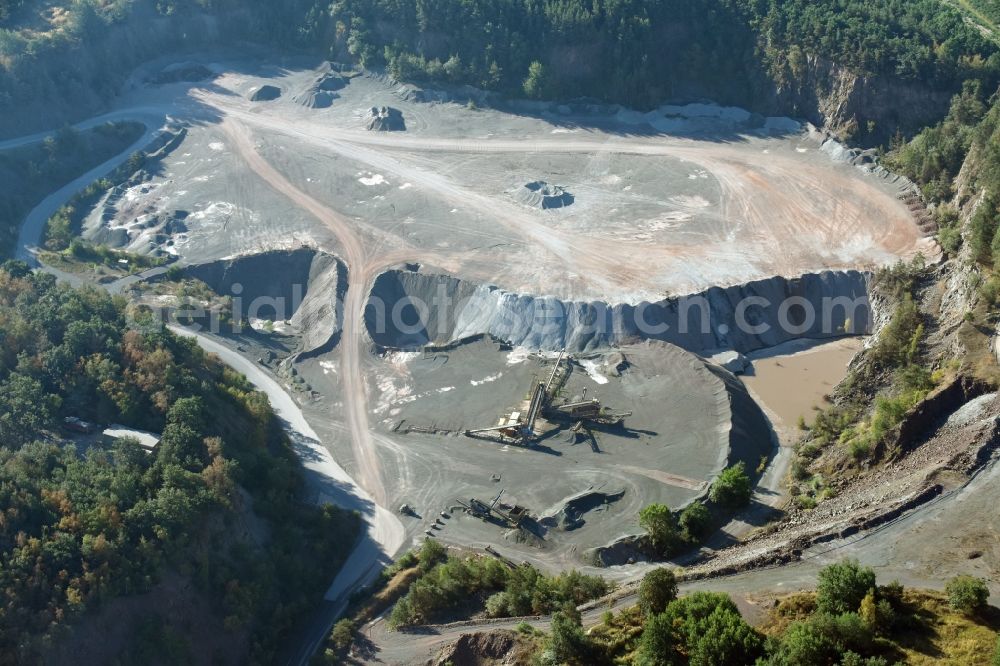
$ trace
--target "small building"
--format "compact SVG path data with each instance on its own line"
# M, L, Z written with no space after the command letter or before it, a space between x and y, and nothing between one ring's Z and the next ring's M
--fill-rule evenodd
M128 438L138 441L139 445L148 453L153 453L160 442L160 436L149 432L127 427L119 424L112 424L102 432L103 436L108 443L112 443L116 440Z

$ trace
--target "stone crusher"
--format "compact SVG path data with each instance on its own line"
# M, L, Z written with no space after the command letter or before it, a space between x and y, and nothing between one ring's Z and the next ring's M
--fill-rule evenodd
M491 427L465 430L464 434L469 437L498 440L505 443L513 443L525 446L539 437L536 428L538 418L551 401L554 394L565 380L569 373L560 371L565 354L564 350L559 356L548 379L545 383L534 381L526 405L522 403L522 407L502 417L497 425Z
M595 398L581 400L557 405L553 404L556 396L566 382L571 372L571 363L562 363L566 355L564 349L560 354L546 382L534 382L527 401L519 408L502 417L498 424L490 427L466 430L464 434L469 437L487 439L524 446L538 439L540 434L537 424L539 416L544 416L549 423L574 422L607 426L620 424L626 417L631 416L632 412L615 412L605 407Z
M527 516L527 508L515 504L511 505L501 503L500 499L504 491L502 488L495 498L488 504L475 498L471 498L468 503L457 500L465 509L467 513L488 522L499 522L506 526L513 528L519 527L521 523Z
M534 387L526 409L512 411L509 415L502 417L497 425L491 427L466 430L464 434L470 437L488 439L497 439L505 443L513 443L525 446L537 438L535 425L542 408L544 392L544 385L539 381Z
M623 422L625 418L632 415L632 411L620 412L614 412L610 408L604 407L598 399L593 398L574 402L570 402L550 407L545 417L555 421L570 421L580 424L585 422L608 426L617 425Z

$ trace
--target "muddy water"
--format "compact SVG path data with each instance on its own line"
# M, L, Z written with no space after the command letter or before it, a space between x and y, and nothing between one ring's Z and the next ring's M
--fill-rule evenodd
M863 338L853 337L818 343L810 341L795 341L748 355L754 368L741 378L768 415L783 443L790 437L794 437L799 415L810 421L815 407L822 406L826 395L845 377L850 360L863 347Z

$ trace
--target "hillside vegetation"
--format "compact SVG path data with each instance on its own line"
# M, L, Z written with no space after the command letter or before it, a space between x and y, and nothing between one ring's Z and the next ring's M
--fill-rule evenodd
M236 653L222 657L222 663L270 663L290 628L316 602L355 540L359 519L332 507L317 508L303 504L299 467L264 396L189 340L178 338L121 300L93 288L76 290L57 284L51 275L30 273L24 264L8 263L0 271L0 534L0 664L28 664L115 597L147 593L166 572L178 572L206 597L235 640ZM57 428L64 416L76 416L102 424L117 422L163 434L161 442L152 455L127 439L106 444L88 435L69 440ZM247 542L229 534L233 521L260 524L260 536ZM152 610L168 602L164 599L149 599ZM138 627L147 617L122 618Z
M134 123L109 123L84 132L66 128L38 143L6 151L0 152L0 259L12 256L20 227L26 214L49 194L86 172L125 150L142 135L143 127Z
M1000 611L987 605L979 592L986 589L983 580L955 578L947 595L905 589L896 582L877 586L875 572L850 560L828 566L819 572L816 591L791 595L777 602L761 627L749 625L728 595L701 591L678 597L676 583L667 569L650 571L639 589L639 605L615 615L607 612L601 624L584 633L572 611L553 618L553 627L538 656L540 663L599 664L629 663L638 666L709 665L808 666L887 666L891 664L990 664L998 645Z
M781 0L563 0L540 3L527 0L412 0L294 0L282 3L226 0L76 0L59 5L37 0L4 0L0 8L0 110L6 109L9 123L25 126L40 121L23 112L45 100L49 113L88 112L116 93L125 76L137 65L164 52L247 39L358 62L368 67L384 67L399 80L467 84L512 95L552 99L588 96L648 109L672 98L704 97L772 112L814 113L811 88L823 85L824 67L831 63L855 72L913 84L918 89L957 92L963 80L976 79L989 91L997 85L1000 62L996 43L963 21L961 11L937 0ZM869 131L867 121L894 119L896 124L913 109L872 110L873 118L857 118L860 136L886 137L889 126Z

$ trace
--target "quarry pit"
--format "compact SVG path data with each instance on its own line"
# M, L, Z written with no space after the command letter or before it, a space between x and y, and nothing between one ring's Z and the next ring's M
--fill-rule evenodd
M716 474L737 461L761 470L781 452L773 425L740 380L710 359L720 352L747 354L795 341L865 335L873 324L866 293L869 270L917 255L935 256L926 215L913 201L911 186L806 124L698 101L641 112L587 101L559 104L476 100L474 91L423 90L330 63L286 62L279 66L207 56L198 61L214 76L194 83L160 76L172 63L150 63L109 116L152 122L168 119L179 137L154 164L98 201L84 224L85 237L129 251L170 256L219 296L257 306L240 314L262 323L239 336L219 335L284 383L333 457L380 506L398 512L406 548L427 537L466 547L485 547L550 568L594 564L594 552L638 532L637 510L655 501L677 509L704 497ZM510 416L559 362L567 375L557 398L565 403L595 399L629 415L617 424L574 431L570 424L549 424L527 445L466 436ZM467 516L461 507L498 498L525 509L533 529L518 529ZM778 305L790 299L825 316L780 327ZM740 303L749 298L767 301L752 314L753 332L740 325Z

